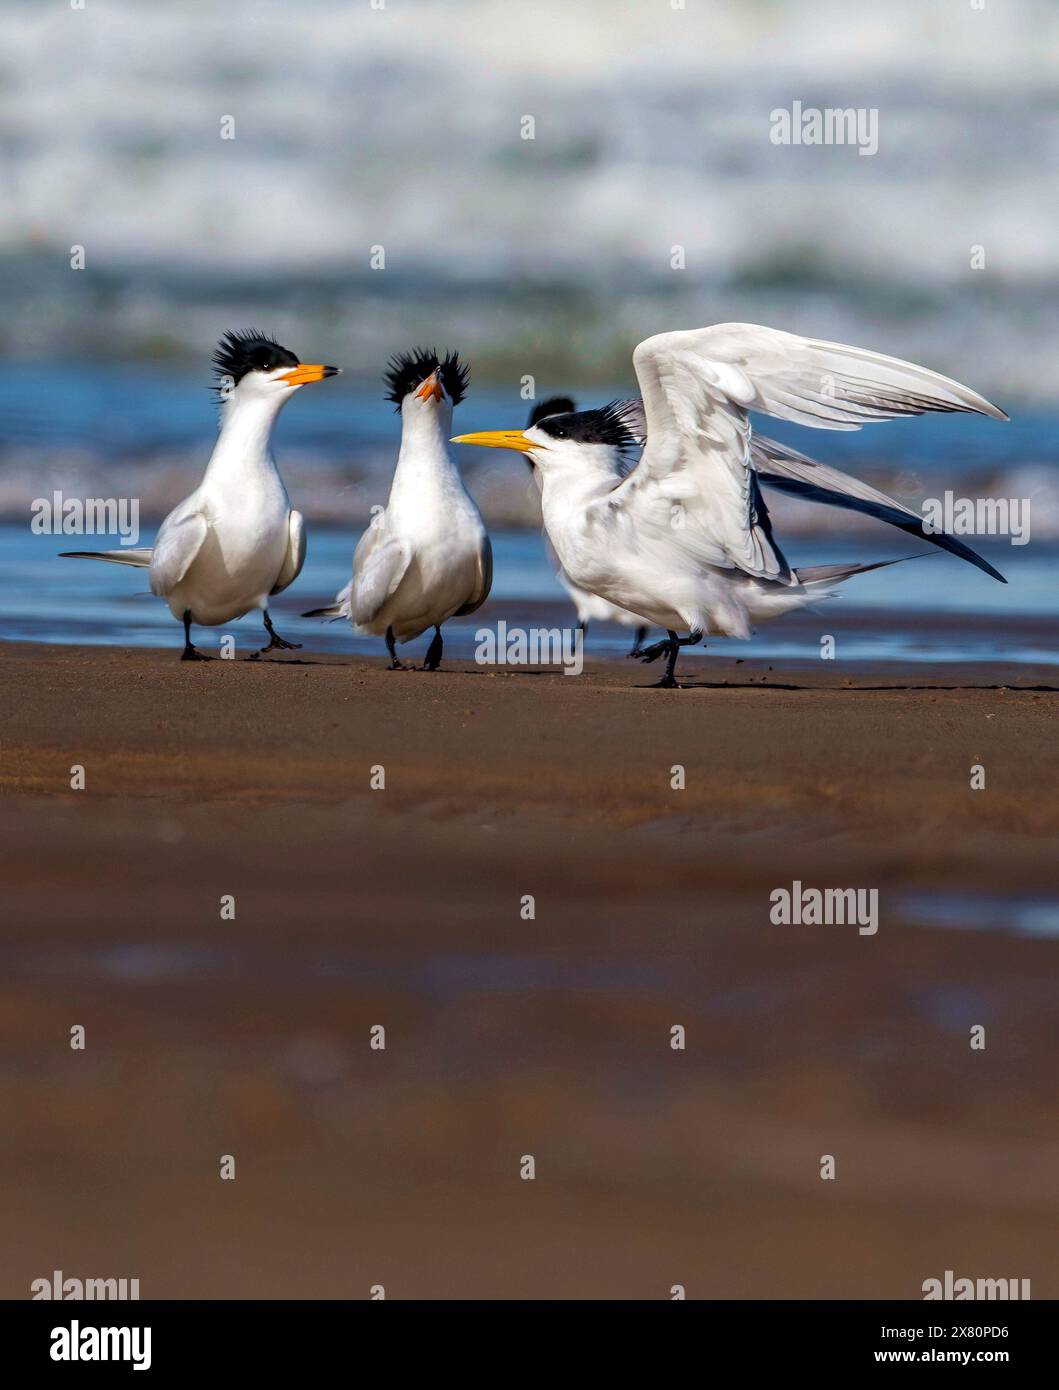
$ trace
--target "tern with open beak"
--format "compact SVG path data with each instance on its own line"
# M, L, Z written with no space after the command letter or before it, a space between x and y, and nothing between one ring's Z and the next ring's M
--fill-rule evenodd
M286 589L301 572L306 544L302 514L292 509L271 449L271 435L281 408L305 385L338 374L337 367L301 363L295 354L260 332L226 332L214 354L215 386L220 403L220 432L207 468L198 489L174 508L161 524L153 547L94 552L64 552L68 557L93 559L147 569L151 591L166 600L171 612L184 626L183 660L210 660L191 644L190 625L219 626L259 608L270 641L261 651L296 649L274 631L268 608L268 598Z
M465 396L468 371L453 351L440 360L436 352L419 349L392 358L384 381L401 417L401 444L387 504L374 518L354 550L352 579L330 606L303 614L308 617L347 618L358 632L384 636L392 669L402 669L394 644L410 642L432 626L435 630L424 659L425 670L437 670L443 656L442 624L452 617L473 613L487 599L492 583L492 549L480 512L465 487L447 445L453 410Z
M512 449L530 456L541 475L544 527L564 569L574 583L667 629L667 639L641 651L642 660L667 659L661 687L676 687L674 671L679 649L713 635L748 639L754 625L832 595L831 586L880 564L790 567L774 537L754 464L749 412L753 410L817 428L852 430L866 423L936 411L978 413L1005 420L1005 414L974 391L933 371L868 350L807 338L757 325L727 324L655 335L637 346L632 361L641 390L643 424L639 434L631 419L640 403L620 402L597 410L554 415L528 428L461 435L453 442ZM851 479L836 502L889 521L969 560L1002 582L1004 577L954 537L926 532L920 519ZM813 461L780 448L767 463L812 497ZM639 463L622 477L614 457L635 447L647 437ZM822 469L828 488L843 475ZM857 505L857 491L867 494L864 505Z

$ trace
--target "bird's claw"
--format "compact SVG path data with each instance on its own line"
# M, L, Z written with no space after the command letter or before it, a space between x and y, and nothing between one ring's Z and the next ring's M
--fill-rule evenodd
M670 641L660 641L642 649L638 652L632 652L628 654L646 663L650 663L670 653L671 645Z

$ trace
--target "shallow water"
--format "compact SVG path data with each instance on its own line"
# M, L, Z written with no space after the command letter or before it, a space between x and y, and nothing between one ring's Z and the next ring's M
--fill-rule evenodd
M1059 898L1052 896L1006 896L991 894L934 891L907 895L898 902L898 910L904 918L921 925L959 930L999 932L1021 936L1059 938Z
M28 521L32 501L59 487L69 496L138 497L143 517L159 519L198 482L216 436L216 414L205 361L200 371L182 364L61 359L6 361L0 377L0 518ZM943 415L893 422L856 432L815 431L756 416L755 429L876 484L914 510L951 490L956 496L1030 499L1032 540L1059 540L1059 421L1055 413L1004 400L1013 418L1004 423L976 416ZM282 412L275 431L275 450L294 502L310 520L362 521L374 503L385 502L399 439L399 422L378 378L345 375L301 392ZM535 491L522 460L510 453L461 447L455 451L460 466L494 525L511 515L523 523L538 517ZM523 426L533 402L522 400L516 378L508 386L478 384L473 356L471 391L454 416L454 432ZM769 490L766 500L782 524L781 534L849 530L850 514L788 500ZM584 386L568 379L537 378L537 399L559 390L572 393L584 407L637 392L632 369L603 385Z
M818 658L823 634L835 636L837 661L1051 662L1058 633L1054 577L1059 551L1059 470L1053 462L1056 419L1028 410L1006 424L975 417L931 417L853 433L810 431L773 421L759 422L764 430L876 484L916 509L931 495L1014 497L1030 501L1030 544L1018 545L1003 537L968 538L1009 579L1006 585L891 528L765 491L776 534L792 564L883 560L920 553L930 558L861 576L840 589L841 597L763 628L750 643L710 642L710 652L783 660ZM114 497L139 501L143 545L150 544L161 516L196 485L215 438L215 409L203 378L180 367L60 361L8 364L0 386L0 635L38 641L176 646L180 636L165 606L146 594L145 576L138 570L57 559L60 550L115 547L119 538L35 535L29 530L35 498ZM304 621L301 612L330 602L349 576L352 549L373 504L386 502L400 424L379 386L345 376L302 392L278 420L275 448L291 497L310 523L308 557L301 578L272 607L280 631L321 651L379 652L379 640L353 637L347 625ZM495 554L494 592L484 611L446 626L447 651L463 659L473 654L477 630L502 618L522 626L571 626L576 619L550 568L540 538L537 494L522 460L509 453L461 448L459 463L490 524ZM528 409L516 389L473 389L457 415L459 431L521 424ZM589 634L587 654L614 655L629 649L629 632L600 623ZM231 625L240 647L259 644L256 618ZM586 403L630 391L631 386L578 392ZM207 650L221 633L199 634Z
M837 663L899 661L926 663L993 661L1043 663L1054 661L1059 642L1059 622L1055 615L1055 547L1032 546L1017 548L986 547L988 555L1007 570L1010 582L1004 586L947 554L870 573L848 582L841 597L763 627L748 643L711 639L706 654L794 661L820 658L822 635L835 636ZM81 543L80 538L31 535L27 526L0 523L0 637L63 643L179 647L182 634L164 604L149 594L144 572L123 567L59 558L59 551ZM446 651L461 660L474 656L477 632L504 619L510 627L573 627L574 611L550 570L539 533L527 531L494 532L494 584L489 604L477 613L445 626ZM348 578L355 531L317 526L311 532L305 569L293 588L277 598L271 610L280 633L317 651L383 654L381 639L355 636L347 623L302 619L300 613L328 602ZM862 536L841 541L831 537L800 538L786 548L795 563L865 560L909 552L916 544L898 535L898 545L867 544ZM254 615L219 629L198 629L198 644L208 651L229 631L241 649L259 645L264 632ZM598 623L586 638L585 657L623 654L631 644L629 630ZM408 645L409 659L420 660L426 638ZM93 538L85 548L109 544ZM692 662L703 655L697 651L684 657Z

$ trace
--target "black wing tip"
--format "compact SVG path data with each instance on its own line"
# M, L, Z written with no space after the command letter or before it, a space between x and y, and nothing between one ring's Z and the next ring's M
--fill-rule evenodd
M758 481L786 495L813 502L855 512L927 541L937 549L920 553L924 556L943 551L969 563L999 582L1007 584L1007 579L993 566L963 541L943 530L925 530L926 519L909 512L889 498L889 503L865 502L848 494L836 493L822 483L810 482L784 474L770 473L767 467L754 471ZM816 461L801 457L799 462L822 466Z
M938 548L928 552L920 552L913 556L901 557L906 559L915 558L930 558L939 556L943 552L948 553L971 564L999 582L1007 584L1007 579L993 566L974 550L946 532L939 532L938 535L945 539L939 541L929 537Z
M336 611L337 605L331 605L301 613L300 616L304 618L325 618L332 622L337 621L347 616L344 612Z
M923 536L937 547L936 551L927 553L939 553L943 551L967 562L978 568L996 581L1007 584L1008 582L1005 576L971 547L948 532L942 531L931 533L924 531Z
M1006 577L982 557L968 547L961 549L945 546L940 548L973 565L993 579L1004 584L1008 583ZM938 554L939 550L931 553Z

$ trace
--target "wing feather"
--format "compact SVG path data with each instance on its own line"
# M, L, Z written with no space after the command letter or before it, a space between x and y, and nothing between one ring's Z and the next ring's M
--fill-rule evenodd
M463 616L474 612L484 603L491 589L493 572L492 548L488 535L483 531L477 559L477 579L474 591L466 604L459 608L453 616Z
M354 553L352 586L349 599L352 622L358 626L372 621L386 602L395 592L408 569L412 556L410 547L398 539L386 535L383 516L379 516L361 538Z
M183 580L200 550L208 532L208 523L204 514L196 510L182 514L178 511L171 513L161 525L152 552L149 569L149 581L151 590L154 594L165 597Z
M302 513L291 509L288 520L288 545L283 565L270 594L277 594L289 586L298 576L302 569L306 554L306 533Z
M757 577L792 582L791 570L772 536L753 470L749 412L755 410L817 428L854 430L866 423L922 413L966 411L1007 419L999 409L967 387L926 368L864 349L812 339L755 325L725 324L703 329L659 334L639 344L632 359L641 388L647 444L639 464L603 503L613 514L625 512L640 535L657 531L669 509L669 529L674 532L673 515L681 516L684 534L668 537L701 561L737 568Z
M923 516L861 480L813 460L775 441L755 435L751 443L751 462L761 483L789 495L866 515L900 529L908 534L928 541L976 566L1000 582L1006 583L1004 576L968 545L948 533L925 530Z

